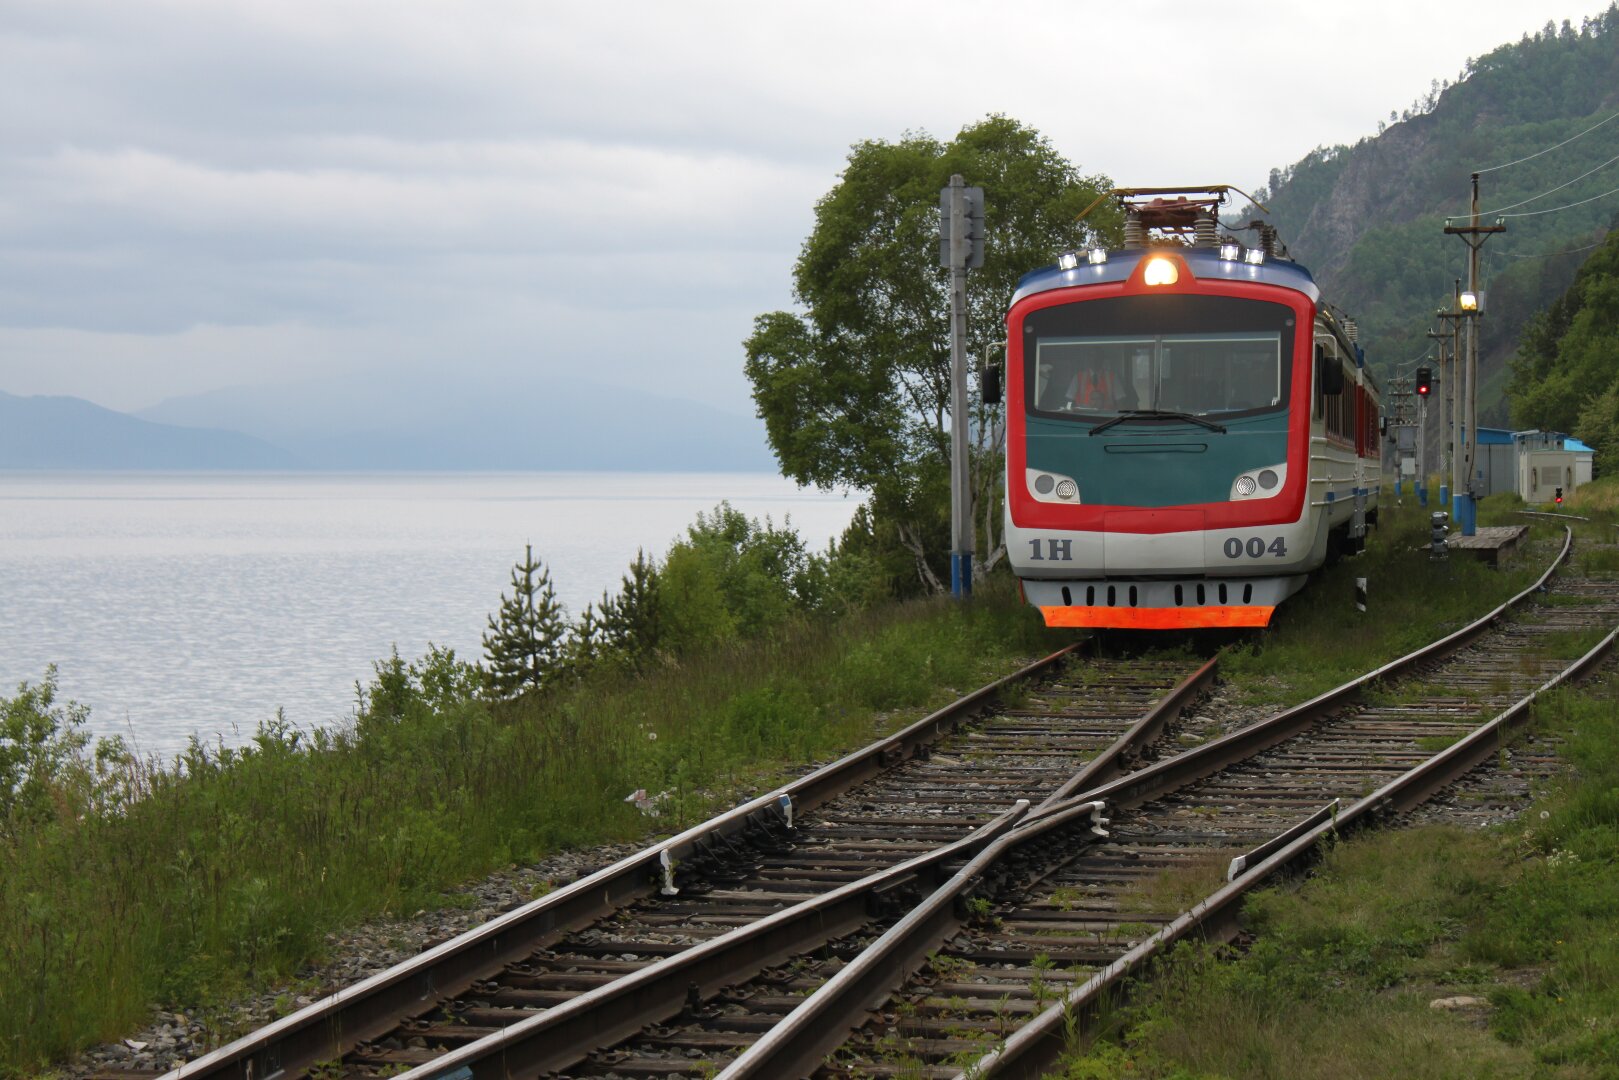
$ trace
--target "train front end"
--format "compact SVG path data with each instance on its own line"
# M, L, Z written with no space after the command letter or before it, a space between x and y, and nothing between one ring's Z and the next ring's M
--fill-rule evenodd
M1262 626L1323 558L1327 531L1310 509L1312 361L1319 292L1307 271L1293 263L1231 244L1081 252L1023 278L1008 314L1006 547L1025 596L1052 626L1158 629Z

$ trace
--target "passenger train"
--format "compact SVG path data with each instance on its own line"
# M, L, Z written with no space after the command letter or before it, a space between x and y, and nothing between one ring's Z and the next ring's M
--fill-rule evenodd
M1051 626L1156 629L1266 626L1277 606L1333 553L1358 551L1376 517L1381 468L1380 400L1351 321L1324 303L1308 269L1291 260L1270 226L1255 222L1253 244L1239 243L1217 219L1225 188L1188 190L1136 189L1113 192L1127 215L1123 249L1073 252L1021 279L1007 316L1005 542L1025 598Z

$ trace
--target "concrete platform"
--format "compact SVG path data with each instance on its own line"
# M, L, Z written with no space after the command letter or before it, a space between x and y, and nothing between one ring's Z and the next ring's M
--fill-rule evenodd
M1492 565L1498 565L1504 554L1512 552L1528 533L1531 527L1527 525L1477 527L1473 536L1464 536L1459 531L1450 533L1446 541L1447 548L1453 552L1463 552L1483 559Z

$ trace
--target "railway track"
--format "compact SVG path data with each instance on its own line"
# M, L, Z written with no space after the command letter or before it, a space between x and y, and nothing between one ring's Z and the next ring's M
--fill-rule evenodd
M1558 578L1540 586L1579 604L1537 603L1543 593L1532 588L1478 623L1297 708L1107 783L1074 777L1037 805L1021 801L975 833L891 869L904 874L848 879L819 907L814 900L776 913L776 921L818 924L796 949L784 940L752 959L771 964L752 979L736 979L670 958L669 980L693 975L684 1000L664 993L651 1009L592 1010L615 996L611 988L486 1033L407 1075L416 1079L550 1075L618 1077L942 1076L1032 1074L1060 1043L1062 1017L1087 1007L1166 944L1191 932L1224 933L1235 928L1236 897L1270 869L1308 852L1320 833L1415 805L1497 751L1500 732L1478 730L1492 712L1498 728L1525 714L1534 689L1571 673L1551 656L1568 635L1619 622L1619 583ZM1236 876L1224 899L1183 914L1177 897L1187 886L1205 893L1229 866ZM643 988L657 981L656 965L635 976ZM1103 809L1112 819L1105 840L1097 835ZM640 996L635 984L618 984L626 1001ZM915 897L929 882L939 883L923 902ZM710 941L716 951L743 931ZM892 891L901 878L912 895ZM852 900L865 909L832 908Z
M539 1014L567 1015L562 1005L621 989L644 995L647 980L636 978L690 952L695 963L720 963L728 982L798 948L803 929L783 930L779 919L714 962L706 945L852 883L868 882L841 924L819 910L811 918L824 936L855 929L872 909L897 909L934 886L953 844L968 849L993 834L1008 805L1021 796L1058 796L1078 779L1104 779L1137 762L1154 738L1214 677L1213 661L1091 658L1065 672L1068 649L965 697L905 730L705 824L651 848L166 1074L175 1077L393 1076ZM591 1019L579 1037L599 1039L604 1021ZM901 870L871 890L872 876L897 867ZM667 983L682 1000L690 982Z
M1333 827L1318 810L1334 804L1340 827L1393 805L1365 795L1432 767L1433 749L1473 731L1481 717L1545 681L1549 640L1619 620L1617 583L1562 575L1548 586L1563 603L1539 605L1533 588L1512 603L1535 614L1505 619L1507 606L1433 646L1268 720L1124 775L1214 676L1215 661L1095 660L1064 674L1060 653L964 698L901 732L167 1074L172 1077L408 1076L428 1080L497 1076L955 1076L968 1060L979 1073L1028 1074L1053 1046L1051 1002L1082 1010L1169 940L1205 927L1159 897L1205 883L1235 857L1270 866L1286 835Z

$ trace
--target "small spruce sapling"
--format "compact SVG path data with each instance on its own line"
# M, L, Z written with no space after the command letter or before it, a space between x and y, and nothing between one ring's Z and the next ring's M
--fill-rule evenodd
M497 697L509 699L547 686L559 673L570 630L563 605L557 599L546 568L533 556L531 544L525 546L525 558L513 568L511 580L513 595L509 598L502 592L500 611L488 619L488 631L482 638L488 665L489 684Z

